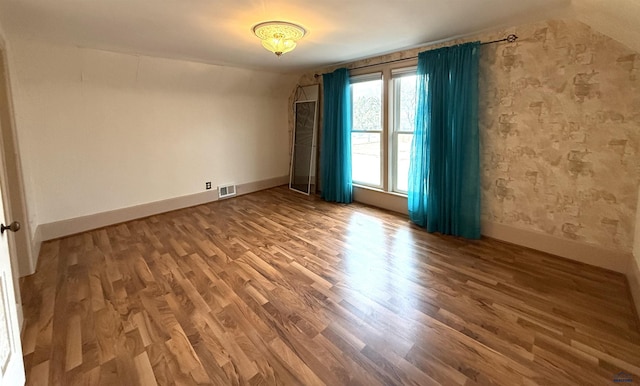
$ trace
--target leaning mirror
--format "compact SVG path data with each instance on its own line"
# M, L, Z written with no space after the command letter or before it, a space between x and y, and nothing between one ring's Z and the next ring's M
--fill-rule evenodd
M292 146L292 153L290 176L290 189L309 195L315 193L316 178L315 174L316 148L316 132L317 110L317 104L315 100L304 100L302 101L296 101L294 105L294 126Z

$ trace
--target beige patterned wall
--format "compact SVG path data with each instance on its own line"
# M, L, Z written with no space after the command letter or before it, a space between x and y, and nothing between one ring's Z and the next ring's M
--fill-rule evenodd
M541 22L483 34L448 44L474 40L489 41L515 32L520 38L516 43L485 45L481 51L480 78L480 111L482 194L482 216L484 220L627 252L632 250L637 197L640 178L640 55L576 20ZM348 68L413 56L421 51L442 46L435 46L399 52L350 64ZM314 83L310 72L301 77L300 84ZM317 72L327 72L334 68L324 68Z
M515 28L521 38L517 44L505 46L494 45L483 48L481 58L481 77L480 126L482 146L482 215L484 219L618 250L632 251L640 166L640 55L577 21L551 21Z

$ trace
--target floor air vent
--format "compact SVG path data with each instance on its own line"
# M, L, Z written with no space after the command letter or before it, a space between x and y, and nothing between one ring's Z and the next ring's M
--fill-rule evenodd
M234 185L226 185L222 186L218 187L219 198L225 198L233 196L237 195L236 194L236 186Z

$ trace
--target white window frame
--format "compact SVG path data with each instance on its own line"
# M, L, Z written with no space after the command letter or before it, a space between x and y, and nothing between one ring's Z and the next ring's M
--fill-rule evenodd
M397 187L398 183L398 161L399 153L398 149L399 141L399 134L410 134L407 132L397 130L400 123L400 118L399 114L400 108L400 99L396 98L401 84L395 81L407 76L417 75L417 66L409 66L407 67L395 68L391 69L390 85L389 90L389 100L390 106L389 111L390 123L389 127L390 141L391 168L388 172L391 183L391 187L390 192L402 195L407 195L407 191L401 190Z
M396 187L397 183L396 172L397 174L397 158L396 154L397 134L395 134L395 121L394 92L393 75L399 76L405 73L416 73L417 69L417 59L413 58L412 59L404 60L397 62L371 66L361 69L351 70L350 82L355 83L368 80L379 79L381 73L382 78L382 115L381 154L381 186L375 186L353 181L353 185L357 187L379 191L388 194L405 197L408 196L406 192L399 191Z
M350 136L354 133L371 134L378 133L380 138L380 146L379 150L380 158L380 163L379 167L380 173L379 178L380 184L372 184L360 181L353 180L352 183L357 186L369 187L379 189L383 189L385 184L385 174L384 161L385 157L384 146L385 141L384 138L385 128L384 124L385 110L384 108L385 104L385 96L384 77L382 72L378 71L360 75L350 76L350 85L353 86L354 84L377 80L381 80L381 106L380 129L379 131L367 130L355 130L351 129ZM351 88L351 92L352 114L353 112L353 92Z

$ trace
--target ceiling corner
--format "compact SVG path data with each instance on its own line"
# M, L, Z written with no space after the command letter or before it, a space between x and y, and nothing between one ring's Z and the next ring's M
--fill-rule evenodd
M576 19L588 25L595 30L610 37L635 51L640 53L640 0L572 0L572 7L574 11Z

